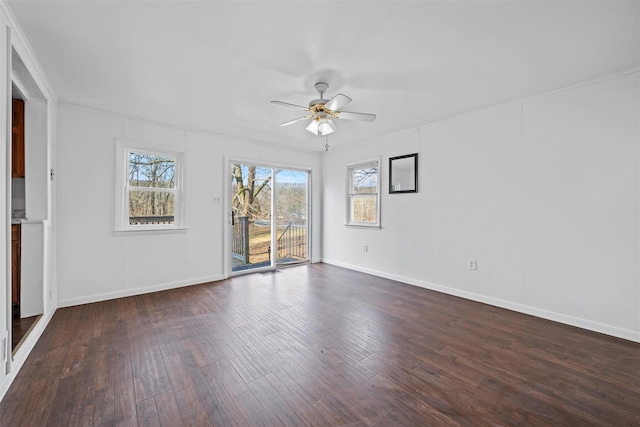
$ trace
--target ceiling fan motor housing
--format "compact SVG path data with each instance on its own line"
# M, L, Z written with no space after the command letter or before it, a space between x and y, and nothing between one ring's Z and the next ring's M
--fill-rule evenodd
M323 99L316 99L309 102L309 109L313 111L319 111L324 110L324 107L325 103L329 100Z

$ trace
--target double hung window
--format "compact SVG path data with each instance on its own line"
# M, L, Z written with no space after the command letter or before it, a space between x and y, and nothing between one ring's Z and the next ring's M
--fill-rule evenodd
M347 216L347 225L379 227L380 223L379 172L379 160L374 160L348 166L348 185Z
M183 153L160 146L152 146L145 144L119 140L117 146L117 182L118 187L116 195L120 202L116 204L116 230L123 231L150 229L169 229L180 228L184 226L183 206L184 200L182 188Z

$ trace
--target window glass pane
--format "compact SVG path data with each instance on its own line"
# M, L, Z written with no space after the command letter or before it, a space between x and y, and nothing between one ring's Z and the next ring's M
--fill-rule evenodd
M351 195L350 222L373 223L377 223L376 214L376 209L377 195Z
M140 153L130 153L129 158L129 185L139 187L174 188L175 184L175 158L159 155Z
M352 194L373 194L377 193L377 189L378 167L367 167L365 168L357 168L352 170Z
M159 224L175 224L174 214L175 204L174 192L159 191L133 190L129 192L129 225Z

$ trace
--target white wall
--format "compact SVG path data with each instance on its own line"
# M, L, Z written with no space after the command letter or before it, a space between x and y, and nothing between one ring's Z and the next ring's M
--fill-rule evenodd
M324 261L544 317L633 340L640 341L639 216L640 73L632 72L474 113L329 152L324 161L323 251ZM346 164L374 156L382 155L381 230L344 227ZM388 194L388 157L419 152L419 194ZM478 260L478 271L468 270L469 260ZM368 244L368 253L362 253L362 244Z
M71 106L60 106L58 114L57 182L61 189L57 199L58 237L57 256L59 304L65 306L222 279L225 273L224 244L224 224L229 218L225 203L212 205L211 196L224 196L228 182L224 175L226 158L238 158L267 163L272 162L311 169L315 183L321 175L320 153L298 152L217 135L195 132ZM187 231L114 233L114 195L115 137L186 148ZM320 221L313 223L313 235L317 236L311 250L320 257ZM314 210L319 218L321 192L312 189Z
M28 223L22 223L21 240L21 295L20 314L22 318L43 314L44 310L44 287L45 279L44 274L45 228L42 222L48 220L48 211L50 201L48 197L49 181L49 146L48 141L49 135L47 123L48 110L46 101L32 97L25 102L25 188L24 192L26 201L25 206Z
M32 222L21 224L21 280L20 317L24 318L33 316L43 314L44 310L44 294L43 289L44 269L44 246L43 242L44 230L42 222L32 223Z
M48 220L48 203L47 192L49 181L48 153L47 144L48 137L47 130L47 103L39 99L33 98L25 102L25 141L29 141L25 145L25 179L26 215L29 220Z

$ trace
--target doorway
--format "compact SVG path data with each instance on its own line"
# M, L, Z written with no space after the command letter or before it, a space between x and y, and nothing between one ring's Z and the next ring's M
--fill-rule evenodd
M11 218L11 264L7 266L11 273L11 290L8 296L7 326L12 357L7 359L7 368L9 372L11 362L21 349L23 345L45 311L46 304L51 303L51 292L46 293L49 299L45 299L45 260L46 222L49 212L49 171L48 126L48 101L16 51L12 48L11 65L11 91L12 99L10 119L12 131L11 144L7 146L8 156L11 160L11 171L7 170L7 208Z
M26 103L20 91L13 87L12 112L11 167L11 196L10 201L11 223L11 349L13 356L43 313L42 281L38 276L42 269L40 267L38 254L42 240L38 239L40 224L34 224L27 221L26 214L26 149L25 144L26 110L33 111L32 105ZM29 144L38 143L32 139ZM29 151L33 152L33 147L29 147Z
M231 236L231 270L233 274L309 262L309 223L308 219L309 205L309 171L279 168L271 166L239 162L230 162L230 184Z

